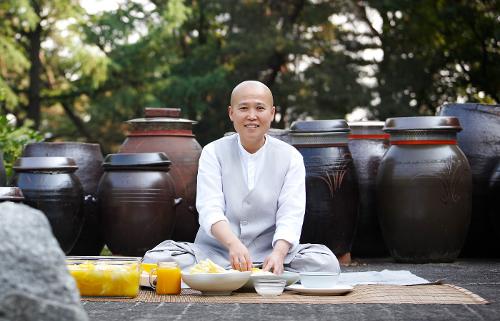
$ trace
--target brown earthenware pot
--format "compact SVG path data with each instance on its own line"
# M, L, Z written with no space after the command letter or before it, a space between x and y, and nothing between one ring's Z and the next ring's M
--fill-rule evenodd
M23 151L23 156L33 157L40 156L55 156L68 157L74 159L78 167L75 174L81 182L85 197L84 207L84 223L79 237L69 255L99 255L104 245L104 239L101 233L100 220L97 205L95 200L96 196L98 182L103 173L102 164L103 158L99 144L94 144L74 142L60 142L52 143L43 142L28 144Z
M358 187L352 159L348 145L348 135L350 130L345 120L318 120L316 121L298 121L293 123L290 128L290 137L292 145L296 147L303 156L306 170L306 209L301 238L301 243L318 243L326 245L337 255L342 255L350 253L353 239L358 208Z
M63 251L67 254L71 251L80 233L83 223L83 190L78 178L74 173L78 168L73 159L62 157L21 157L14 164L15 175L13 180L13 184L21 189L25 198L24 203L41 211L46 215L51 226L54 235Z
M24 200L24 196L22 193L21 189L18 187L0 187L0 202L10 201L13 202L23 202Z
M145 252L164 240L171 239L175 221L175 207L181 200L175 198L175 192L173 183L168 171L171 163L164 153L134 153L132 154L111 154L106 157L103 164L105 172L99 183L98 190L98 203L102 217L102 226L106 244L113 254L133 256L143 256Z
M352 155L353 160L359 187L359 197L360 205L356 232L352 251L354 256L369 257L376 257L387 256L389 253L383 239L380 229L376 204L376 179L379 165L382 158L389 146L389 135L383 131L384 122L378 121L364 121L362 122L350 122L349 125L351 132L349 136L349 149Z
M468 159L472 170L472 217L469 232L462 252L463 256L485 257L498 256L500 252L500 244L497 240L488 212L488 184L495 166L500 157L500 105L490 105L471 103L460 104L456 103L441 106L438 114L442 116L453 116L458 118L463 129L457 136L458 145Z
M176 196L183 199L182 203L176 208L176 225L171 239L178 241L194 241L199 226L195 203L196 199L196 179L199 158L201 154L201 147L192 132L192 127L195 122L190 120L180 118L180 109L168 108L145 108L145 118L135 119L128 121L130 128L126 139L118 152L126 153L164 152L172 163L170 170L170 174L174 182Z
M464 243L470 221L471 203L471 172L467 159L456 143L456 133L462 129L457 117L429 117L407 117L387 119L384 130L391 135L390 140L391 146L381 161L376 181L379 218L383 235L392 257L399 262L423 263L432 262L451 262L457 257Z

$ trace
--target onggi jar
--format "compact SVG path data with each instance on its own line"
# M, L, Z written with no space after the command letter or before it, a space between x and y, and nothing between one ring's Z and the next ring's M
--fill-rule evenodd
M383 132L384 122L380 121L365 121L361 122L348 122L351 132L349 135L349 150L351 151L359 187L359 199L360 205L355 238L352 251L354 256L360 256L364 257L368 256L375 257L388 256L388 251L382 237L380 230L376 205L376 178L380 162L389 147L389 134Z
M171 238L176 241L184 241L193 242L199 227L198 220L198 215L195 204L196 200L196 179L198 167L198 162L202 149L191 130L196 121L180 118L181 110L177 108L145 108L145 118L134 119L127 121L129 125L129 131L126 139L120 148L119 153L140 153L163 152L172 163L170 167L170 172L175 188L175 195L184 201L175 209L176 223Z
M94 257L90 256L85 257L67 256L66 263L69 271L75 280L81 296L99 296L122 297L135 297L139 294L140 271L140 258L136 257L112 257L98 256Z
M103 164L104 173L99 183L97 192L99 211L101 215L103 231L105 242L113 254L136 256L143 256L145 252L165 240L171 239L175 221L175 208L179 203L181 199L175 199L173 182L168 172L171 163L164 153L132 153L128 154L111 154L106 157Z
M298 121L291 124L290 135L291 144L296 147L303 157L306 171L306 209L301 238L301 243L318 243L326 245L338 256L341 263L346 264L350 263L350 254L354 233L358 208L358 187L352 159L348 144L348 135L350 130L345 120L317 120L313 121Z
M74 173L78 168L75 162L72 158L60 157L20 157L15 163L13 167L16 173L13 180L13 184L21 189L24 196L24 203L43 212L46 216L51 226L54 235L63 251L67 254L71 251L81 231L84 220L83 204L84 200L83 190L80 182L78 178Z
M424 117L413 117L391 118L386 120L384 131L391 134L390 141L391 145L381 162L377 177L377 194L379 218L383 235L392 257L397 261L417 263L436 262L451 262L457 257L464 243L470 221L471 211L471 172L469 164L463 153L457 146L456 135L461 129L458 119L453 117L422 116Z

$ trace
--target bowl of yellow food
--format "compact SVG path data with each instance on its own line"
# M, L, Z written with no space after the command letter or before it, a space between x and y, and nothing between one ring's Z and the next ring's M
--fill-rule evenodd
M214 263L210 260L206 259L192 267L181 272L182 279L189 287L195 290L201 291L203 295L231 295L233 291L242 287L249 279L251 271L242 272L235 270L226 270Z
M79 257L69 256L66 260L68 270L75 280L81 296L99 296L122 297L137 297L139 290L140 268L140 258L132 257Z

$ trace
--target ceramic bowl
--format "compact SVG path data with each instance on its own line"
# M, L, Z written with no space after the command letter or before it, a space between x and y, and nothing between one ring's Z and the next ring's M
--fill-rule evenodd
M292 285L293 284L297 282L300 278L299 274L294 272L284 271L281 275L269 274L263 274L255 273L251 274L249 279L246 283L242 288L243 289L249 290L253 290L255 281L261 279L268 279L266 280L275 279L282 279L286 281L286 286Z
M206 273L192 274L186 271L181 271L182 279L187 285L193 289L200 291L205 295L231 295L232 291L239 289L248 281L251 273L250 271L243 272L235 271L229 271L222 273Z
M254 287L257 293L262 296L267 297L272 297L282 295L286 282L284 279L264 279L260 278L253 281Z
M336 273L324 272L300 272L300 278L301 284L306 288L329 288L334 287L337 283L341 272Z

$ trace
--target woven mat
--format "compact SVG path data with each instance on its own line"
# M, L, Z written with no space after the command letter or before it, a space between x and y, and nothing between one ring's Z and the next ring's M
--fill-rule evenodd
M203 296L200 292L190 289L183 289L181 295L156 295L155 291L142 289L137 297L132 299L116 298L108 298L86 297L81 299L85 301L98 301L102 302L106 301L133 302L153 302L157 303L161 302L176 303L210 303L214 304L235 303L253 303L274 304L281 303L304 304L349 304L372 303L395 304L486 304L489 302L477 295L467 290L457 286L447 284L443 285L406 286L392 285L361 285L355 286L354 290L346 295L336 296L317 296L303 295L288 291L285 291L281 296L269 298L262 297L255 293L234 293L230 296Z

